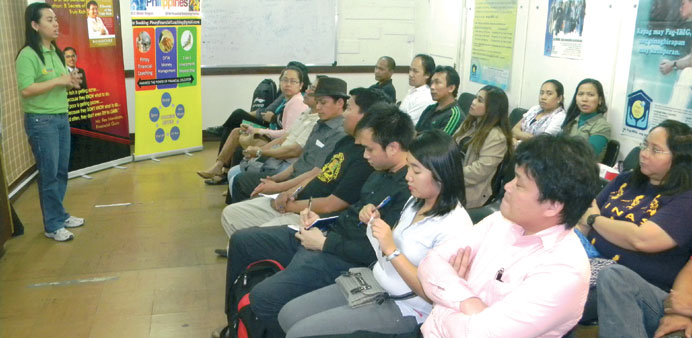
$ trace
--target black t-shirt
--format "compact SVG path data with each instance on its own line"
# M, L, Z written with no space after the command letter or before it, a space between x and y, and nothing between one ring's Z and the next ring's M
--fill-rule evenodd
M387 196L391 198L390 202L379 210L381 218L388 224L393 225L398 222L403 208L410 196L410 192L405 178L407 171L407 167L403 167L394 173L377 171L370 175L360 191L360 199L339 214L338 220L328 233L323 251L336 255L346 261L356 264L367 266L376 259L375 253L366 235L366 225L360 224L359 215L361 208L368 204L379 205Z
M394 102L396 102L396 91L391 79L390 79L383 84L381 84L378 82L369 87L383 90L386 95L390 97L393 101Z
M350 204L355 203L359 198L359 192L363 184L373 169L363 157L364 146L356 144L352 136L346 135L336 143L333 151L327 158L322 168L322 173L308 184L302 192L298 194L298 199L304 199L324 197L333 195Z

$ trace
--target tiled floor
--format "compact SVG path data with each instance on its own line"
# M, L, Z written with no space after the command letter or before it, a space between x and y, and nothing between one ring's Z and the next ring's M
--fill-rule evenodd
M35 182L13 203L26 228L25 235L10 240L5 246L6 252L0 261L0 337L207 337L214 328L224 323L223 300L225 277L225 260L216 257L212 249L225 247L227 238L220 225L220 213L225 204L221 194L226 187L205 185L195 172L208 166L215 159L217 144L205 144L205 150L189 156L181 155L161 158L159 162L145 161L126 164L127 170L111 169L91 174L93 179L76 178L69 181L65 205L70 213L86 219L86 226L72 230L76 237L72 242L58 243L44 237ZM94 208L99 204L134 203L124 207ZM55 282L60 285L46 285Z
M206 186L194 171L207 168L214 161L218 144L205 144L205 150L189 156L182 155L162 158L160 162L146 161L126 164L127 170L111 169L91 174L93 179L76 178L69 182L65 205L72 214L87 219L86 225L73 231L76 237L72 242L58 243L44 237L35 182L13 203L26 227L26 234L6 243L6 253L0 260L0 338L33 337L72 338L209 337L211 331L225 322L223 303L225 279L225 260L216 257L212 250L226 246L227 238L220 225L220 213L225 204L222 195L225 186ZM578 338L595 337L597 331L592 327L577 331ZM95 208L99 204L134 203L125 207ZM55 281L61 285L46 285Z

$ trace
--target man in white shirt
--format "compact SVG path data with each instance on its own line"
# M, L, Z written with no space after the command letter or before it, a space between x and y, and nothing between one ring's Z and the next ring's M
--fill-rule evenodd
M436 66L434 60L431 56L424 54L417 54L411 62L409 73L409 85L413 87L409 89L407 96L402 101L399 108L410 116L415 126L418 121L423 111L430 105L434 103L430 89L430 82Z
M110 35L102 20L98 15L98 2L92 0L87 3L86 7L88 16L87 19L89 38L95 38L106 35Z

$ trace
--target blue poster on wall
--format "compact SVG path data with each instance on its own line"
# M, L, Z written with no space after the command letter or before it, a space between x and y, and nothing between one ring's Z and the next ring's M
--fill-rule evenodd
M640 0L638 8L627 91L628 95L622 131L622 136L629 136L639 140L646 136L649 130L665 119L677 120L692 125L692 3L686 0Z

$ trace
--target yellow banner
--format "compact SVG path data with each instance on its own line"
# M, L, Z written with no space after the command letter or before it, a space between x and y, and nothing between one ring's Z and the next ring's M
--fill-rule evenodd
M202 146L201 70L200 66L201 56L201 21L198 16L188 17L154 17L138 16L133 18L135 97L136 112L135 117L135 156L152 155L193 148Z
M517 0L476 0L473 30L470 80L478 83L495 85L505 90L509 88L513 51L514 37L517 12Z

